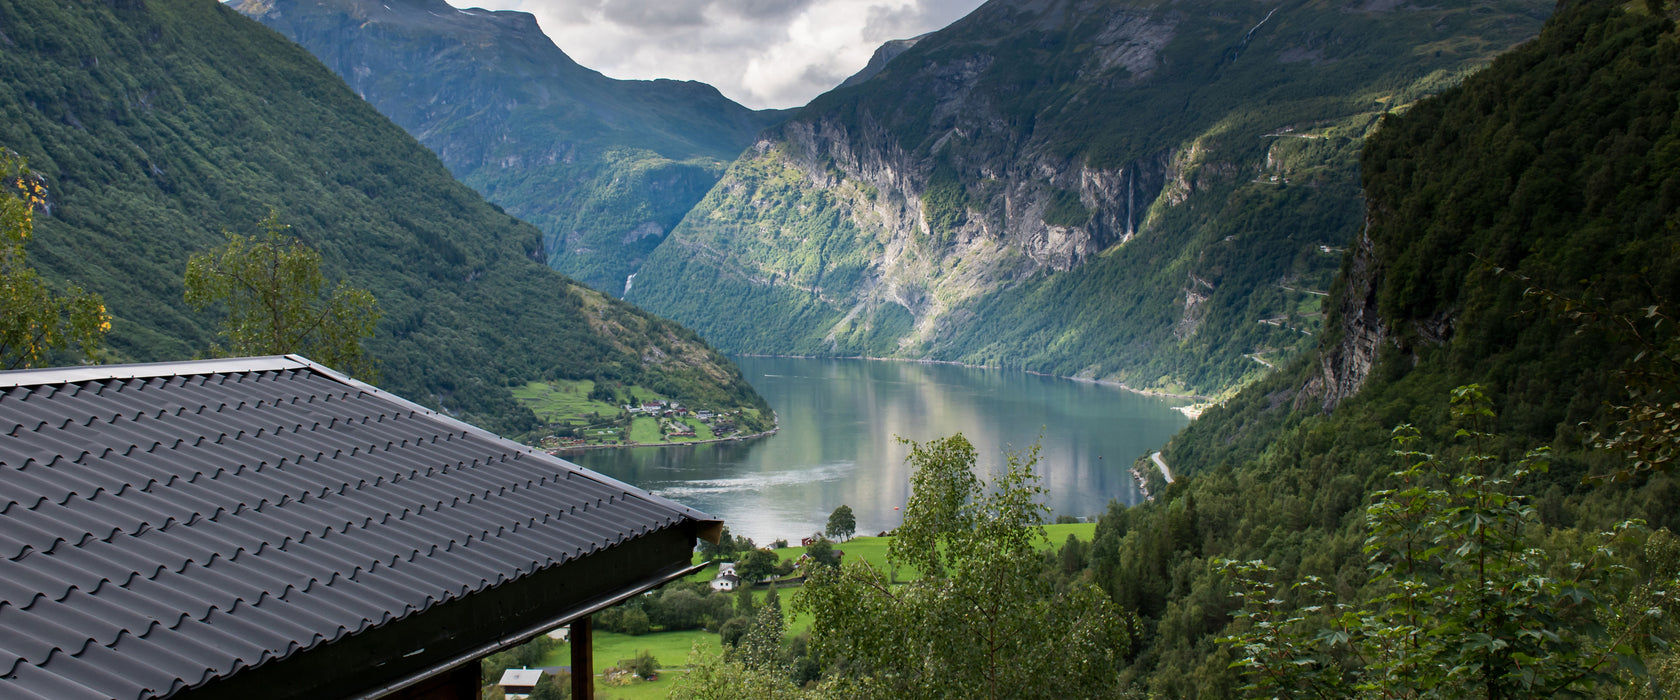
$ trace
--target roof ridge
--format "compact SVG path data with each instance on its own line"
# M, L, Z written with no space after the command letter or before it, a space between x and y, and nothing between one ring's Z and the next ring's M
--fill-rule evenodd
M262 356L116 365L100 365L0 371L0 389L56 384L75 384L98 381L164 378L188 375L198 376L238 374L309 368L315 364L295 355ZM122 372L111 372L114 367L122 367Z

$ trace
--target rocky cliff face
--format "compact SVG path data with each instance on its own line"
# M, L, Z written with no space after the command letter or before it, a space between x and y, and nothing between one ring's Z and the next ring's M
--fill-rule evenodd
M867 79L823 95L748 151L651 257L628 299L692 326L730 351L915 357L1003 365L1188 393L1220 392L1311 347L1323 312L1317 307L1363 214L1355 164L1362 139L1381 113L1456 82L1466 71L1537 31L1551 4L1538 0L1479 6L1368 5L1301 1L1268 7L1218 0L1171 3L1043 0L988 4L949 28L922 38Z
M454 8L442 0L240 0L235 6L304 46L341 76L357 93L439 155L454 175L509 212L546 232L544 256L550 265L603 291L618 294L640 262L717 180L726 165L750 143L758 130L783 118L781 111L751 111L729 100L709 86L693 82L613 80L575 63L545 36L529 13Z
M1315 402L1327 412L1343 400L1355 394L1364 384L1388 335L1387 329L1380 316L1378 306L1381 276L1381 261L1377 258L1367 227L1360 233L1348 255L1348 266L1338 298L1339 304L1330 317L1326 329L1334 340L1322 346L1315 360L1316 367L1309 375L1305 388L1296 396L1295 407L1299 411Z

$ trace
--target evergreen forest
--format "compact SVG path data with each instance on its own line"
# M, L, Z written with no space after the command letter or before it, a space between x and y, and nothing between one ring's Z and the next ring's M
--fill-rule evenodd
M1332 609L1309 593L1326 589L1344 604L1397 605L1372 549L1375 502L1395 503L1419 452L1464 457L1481 449L1488 464L1516 465L1530 449L1548 448L1547 467L1514 479L1513 468L1487 467L1502 483L1489 487L1520 501L1523 518L1509 534L1537 552L1527 575L1577 579L1568 562L1588 562L1624 520L1643 521L1637 541L1619 543L1604 567L1625 566L1628 575L1582 593L1629 606L1585 620L1534 616L1543 633L1564 635L1640 615L1638 586L1673 581L1676 564L1672 532L1680 526L1680 489L1668 470L1640 464L1624 438L1669 439L1656 423L1635 421L1627 407L1674 401L1672 324L1658 322L1676 300L1676 235L1680 156L1680 38L1664 5L1580 2L1563 5L1541 34L1457 87L1384 119L1363 150L1361 164L1369 222L1364 254L1350 252L1337 284L1318 353L1246 389L1175 437L1164 453L1182 477L1144 507L1110 509L1088 556L1089 574L1139 620L1142 635L1124 675L1139 687L1162 697L1234 697L1253 678L1239 674L1243 649L1214 643L1264 621L1218 561L1265 562L1270 574L1251 573L1288 606L1310 610L1291 623L1313 635L1335 628ZM1538 684L1509 696L1656 697L1680 687L1680 667L1661 630L1628 635L1627 656L1643 656L1649 677L1631 672L1544 693ZM1308 389L1349 334L1360 331L1353 312L1374 305L1384 338L1356 395L1331 405ZM1454 387L1472 384L1485 394L1486 412L1469 420L1448 401ZM1297 695L1323 691L1324 684L1297 678L1252 692ZM1463 680L1404 696L1485 695ZM1396 445L1396 426L1415 429L1413 443ZM1460 465L1448 477L1466 479L1483 467ZM1516 632L1501 629L1491 639L1516 644ZM1543 605L1564 609L1568 594L1556 594ZM1659 619L1677 611L1670 600L1657 606ZM1476 450L1463 434L1490 436ZM1306 664L1298 657L1269 659L1276 665ZM1331 668L1358 666L1344 655Z

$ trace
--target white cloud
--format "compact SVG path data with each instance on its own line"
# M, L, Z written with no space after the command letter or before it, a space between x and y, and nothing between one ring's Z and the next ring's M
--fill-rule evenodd
M973 10L983 0L449 0L454 6L520 10L534 14L547 35L575 61L612 77L627 79L667 78L707 82L738 102L754 108L800 106L863 67L875 49L887 40L911 37L941 28Z

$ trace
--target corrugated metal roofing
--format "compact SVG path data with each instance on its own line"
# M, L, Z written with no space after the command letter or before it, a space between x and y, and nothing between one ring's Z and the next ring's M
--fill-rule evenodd
M9 698L158 698L368 629L652 532L708 516L436 413L293 356L197 362L0 372L0 695Z

